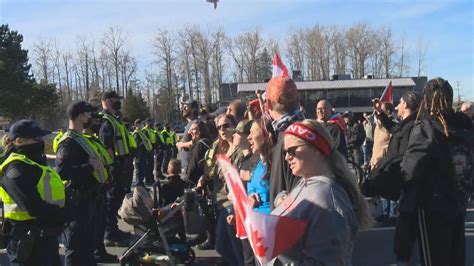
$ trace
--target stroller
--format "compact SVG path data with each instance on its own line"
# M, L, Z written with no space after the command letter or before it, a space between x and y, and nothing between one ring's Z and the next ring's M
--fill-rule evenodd
M186 232L185 225L189 215L187 215L187 206L194 206L195 191L187 190L185 196L179 198L173 203L160 209L166 213L162 215L157 219L152 214L152 209L157 209L159 200L157 191L159 187L159 183L153 184L153 196L152 198L145 187L139 186L135 187L133 192L126 196L120 209L119 214L125 222L133 226L135 233L139 237L119 258L121 265L165 265L190 264L194 262L195 258L195 252L186 241ZM193 224L199 223L199 221L194 221ZM189 213L194 213L191 209Z

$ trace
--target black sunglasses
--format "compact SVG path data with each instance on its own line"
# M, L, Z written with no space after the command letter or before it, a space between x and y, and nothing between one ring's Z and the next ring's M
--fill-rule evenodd
M224 130L229 128L231 126L227 123L225 123L216 127L218 128L216 129L220 130Z
M303 144L299 145L293 146L283 150L285 156L287 153L289 156L294 157L296 156L296 151L299 147L304 146L306 146L306 144Z

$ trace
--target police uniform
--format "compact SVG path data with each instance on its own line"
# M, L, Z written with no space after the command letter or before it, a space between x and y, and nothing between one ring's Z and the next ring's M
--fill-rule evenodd
M114 245L119 244L129 244L124 241L130 236L118 229L117 212L120 207L124 197L130 190L130 186L132 181L133 169L133 159L130 155L130 139L127 130L120 117L113 114L107 110L103 110L100 114L103 121L99 131L99 138L104 145L106 149L111 149L114 154L114 166L112 171L113 181L110 189L107 193L107 221L105 235L106 241ZM103 95L103 101L106 97L115 98L121 98L114 92L109 92Z
M67 217L67 213L64 209L65 199L64 186L57 172L52 168L46 165L44 154L44 141L38 143L16 147L6 153L3 162L0 166L0 170L3 176L0 191L0 195L4 204L4 212L5 218L3 232L7 239L7 254L12 265L60 265L58 237L63 230ZM18 137L30 138L41 137L49 133L41 129L31 120L22 120L13 124L10 129L9 137L12 141Z
M153 148L152 143L147 137L141 129L136 129L132 134L134 139L137 144L137 148L136 155L134 160L135 162L135 166L137 181L137 185L144 185L144 181L147 176L149 159L151 154L152 158L151 162L153 163ZM151 165L151 169L153 169L153 165Z
M159 123L155 123L155 127L154 131L157 141L157 142L154 148L155 155L154 157L155 161L154 164L154 168L155 176L157 180L162 177L163 177L162 168L164 153L165 147L166 147L164 139L161 133L161 126Z
M170 160L172 155L173 137L169 131L166 128L164 129L160 132L163 137L165 145L164 144L163 155L163 162L162 169L163 173L166 173L167 172L168 164Z
M153 148L156 148L158 139L153 129L147 125L147 126L140 130L143 134L148 140L152 146L152 149L148 151L144 151L143 156L146 156L145 171L145 176L147 183L153 183L154 181L154 177L153 173L154 167L154 155Z

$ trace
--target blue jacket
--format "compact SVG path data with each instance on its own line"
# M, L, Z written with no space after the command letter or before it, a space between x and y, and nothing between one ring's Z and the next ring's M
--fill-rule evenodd
M263 163L261 159L260 159L255 166L252 171L252 175L251 179L247 184L247 196L255 193L259 195L260 200L260 204L254 208L257 212L266 213L270 213L270 205L271 207L270 198L270 187L268 178L265 178L266 167Z

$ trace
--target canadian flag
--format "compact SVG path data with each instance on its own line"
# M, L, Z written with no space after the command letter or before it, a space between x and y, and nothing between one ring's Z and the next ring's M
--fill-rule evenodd
M385 88L383 92L381 98L380 96L380 101L384 102L388 102L393 103L393 91L392 82L391 80Z
M289 77L288 71L286 67L281 60L277 52L276 53L275 51L274 56L272 63L272 78L278 76Z
M236 231L236 236L242 239L248 238L256 258L263 265L290 248L299 240L304 233L307 225L307 221L293 219L288 217L265 214L254 211L250 206L244 187L237 170L233 166L227 158L221 156L218 159L218 163L224 174L225 179L234 208Z

